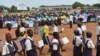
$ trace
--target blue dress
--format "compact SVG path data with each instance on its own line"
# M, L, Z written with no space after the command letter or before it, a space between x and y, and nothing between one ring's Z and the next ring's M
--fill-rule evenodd
M89 40L87 40L85 44L85 47L83 52L85 53L82 55L87 56L92 56L92 48L88 48L87 45Z
M73 41L74 48L73 49L73 56L82 56L82 50L81 52L82 46L83 45L81 45L77 47L75 44L76 42L76 37Z
M58 43L53 43L51 47L52 51L51 49L51 56L61 56L60 52L60 48ZM58 48L57 50L53 50L53 44L57 44Z
M34 43L32 40L30 40L32 49L26 52L27 56L38 56L35 48Z

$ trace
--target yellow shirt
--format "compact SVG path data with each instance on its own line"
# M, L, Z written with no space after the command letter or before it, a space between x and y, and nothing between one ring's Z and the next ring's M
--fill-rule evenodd
M60 17L62 18L60 19L65 20L66 18L66 16L64 15Z
M44 31L46 37L47 36L49 35L49 28L46 24L44 27Z

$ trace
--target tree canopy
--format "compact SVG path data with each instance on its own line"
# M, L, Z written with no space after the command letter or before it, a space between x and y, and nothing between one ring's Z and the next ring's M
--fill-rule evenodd
M82 7L81 8L85 6L85 5L79 2L76 2L72 5L73 9L74 9L78 7Z
M95 3L97 4L93 4L93 7L97 7L100 8L100 3Z

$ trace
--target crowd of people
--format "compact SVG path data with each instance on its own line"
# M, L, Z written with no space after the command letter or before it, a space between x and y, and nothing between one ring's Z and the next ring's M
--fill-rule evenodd
M15 56L17 52L19 55L28 56L36 56L43 55L42 51L43 51L44 46L47 45L49 46L49 48L48 52L52 53L51 54L51 56L62 56L61 54L62 50L63 52L66 51L66 50L62 48L64 45L60 40L61 37L58 35L63 32L63 30L59 31L59 28L57 23L54 24L52 30L54 31L50 34L50 27L45 23L43 27L41 27L40 32L40 34L39 34L41 37L43 41L44 45L40 47L35 45L34 43L35 43L33 38L35 38L34 35L34 33L32 29L28 29L27 32L25 28L23 25L19 25L17 29L15 31L16 36L17 40L19 40L22 47L22 50L20 51L17 50L19 49L18 46L16 44L15 39L12 38L12 34L11 29L12 31L12 25L8 23L7 26L7 28L5 36L6 41L4 45L3 44L2 56ZM73 45L74 46L73 49L73 56L93 56L92 54L92 50L93 48L97 48L97 51L96 56L100 56L100 49L99 51L100 47L100 39L99 41L100 31L99 33L100 29L100 22L98 23L97 30L97 42L96 46L94 45L92 39L91 41L92 36L92 32L91 31L87 31L85 34L84 30L85 31L83 27L82 29L82 24L81 22L77 22L77 28L78 29L74 30ZM50 35L52 35L53 37L53 38L50 42L49 35ZM36 50L37 49L41 52L38 54ZM27 38L26 36L27 34Z
M6 28L7 26L7 29L5 35L6 42L4 43L2 52L2 56L15 56L17 52L19 55L28 56L36 56L43 55L43 53L42 52L45 45L48 45L49 47L48 53L49 51L51 54L51 56L62 56L61 54L62 50L63 52L67 50L63 49L64 44L62 44L62 42L60 40L61 36L60 38L60 32L61 34L64 30L64 29L63 27L61 31L59 31L59 29L58 25L61 25L63 22L64 19L66 22L66 18L68 19L69 17L69 22L70 28L72 28L72 24L75 23L77 23L77 27L78 26L76 30L74 30L73 45L74 46L73 51L73 56L92 56L92 49L94 48L97 48L97 51L96 56L100 56L100 37L99 39L100 35L100 22L98 23L97 30L97 42L96 47L95 46L93 43L92 39L91 41L92 36L92 32L88 31L85 34L84 26L82 29L82 23L84 19L85 18L81 16L85 15L86 16L85 19L87 18L87 22L89 22L91 18L91 17L96 19L97 14L98 15L100 16L100 11L94 11L90 10L92 11L81 11L81 13L75 13L75 12L71 14L62 12L55 12L43 13L31 14L23 16L24 15L17 16L19 15L14 15L10 16L8 15L3 17L3 20L1 19L0 23L2 23L0 26L2 27L4 21L9 20L7 21L14 20L21 21L16 30L15 29L16 38L13 39L12 33L11 29L12 31L12 25L11 23L7 23ZM44 45L40 46L42 47L37 46L34 44L35 42L33 38L35 38L33 33L38 34L41 36ZM24 20L32 20L34 21L34 33L33 31L32 29L30 29L26 30L26 22L25 24ZM17 50L19 49L18 46L16 44L15 40L19 40L22 47L22 50L20 51ZM53 37L53 38L50 42L49 35L52 35ZM36 50L37 49L41 52L38 54ZM44 26L42 27L38 30L38 29L40 25ZM51 29L54 32L50 33ZM65 40L64 42L66 42ZM49 27L50 26L52 27Z
M40 27L42 25L43 26L45 22L49 25L53 25L52 24L57 22L60 26L62 22L64 24L70 23L71 24L72 24L78 21L86 22L95 21L99 20L100 16L100 11L98 10L83 10L80 12L59 12L61 11L57 12L46 12L48 11L44 12L46 11L36 13L32 13L23 15L16 15L18 14L14 15L6 15L2 17L0 17L0 26L3 27L4 27L5 23L4 25L4 22L9 21L14 21L14 19L17 23L18 24L20 22L24 22L25 26L29 27L30 23L29 22L30 20L34 22L32 22L34 26L35 25L38 24Z

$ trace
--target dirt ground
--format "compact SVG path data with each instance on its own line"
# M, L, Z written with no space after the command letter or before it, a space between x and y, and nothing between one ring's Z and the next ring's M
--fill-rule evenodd
M66 38L67 36L70 42L62 48L66 49L66 51L65 52L61 52L62 54L62 56L73 56L73 47L72 43L73 37L74 36L73 31L78 27L76 26L78 25L74 24L72 29L69 28L69 25L64 25L60 26L59 25L60 31L63 26L65 28L64 32L60 34L60 36L61 38L66 36ZM86 31L91 31L93 35L92 39L95 45L96 43L96 29L97 23L92 23L94 22L90 23L83 23L86 24L88 30ZM43 50L43 54L45 55L38 55L41 56L50 56L50 53L48 51L49 47L47 46L46 45L44 49ZM5 43L5 29L0 29L0 39L4 41ZM42 38L38 35L34 35L34 41L37 46L38 42L38 41ZM16 42L19 48L19 52L21 50L21 46L18 40L14 41ZM93 49L93 56L96 56L96 49ZM13 38L15 38L15 32L14 34L15 28L12 29L13 33ZM51 39L54 37L50 36L48 37ZM2 47L0 47L0 51L2 51ZM16 56L21 56L17 54ZM36 51L39 53L39 50ZM33 29L32 27L31 29ZM27 29L28 29L28 28L27 27Z

